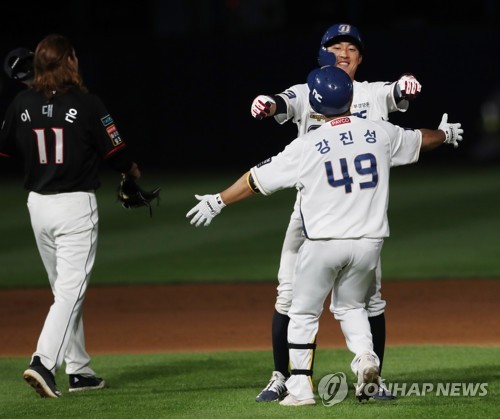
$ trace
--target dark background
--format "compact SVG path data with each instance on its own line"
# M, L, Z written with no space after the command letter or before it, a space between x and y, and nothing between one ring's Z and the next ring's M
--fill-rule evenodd
M64 33L73 41L85 82L91 91L101 97L142 167L187 171L233 169L239 172L279 151L296 136L296 128L292 121L280 127L272 118L257 122L250 116L250 106L255 95L277 93L294 84L305 82L306 75L316 64L316 55L323 32L334 23L347 22L357 26L365 40L366 52L356 78L360 81L394 81L404 72L413 72L423 86L421 94L406 114L391 114L391 121L403 126L437 128L443 112L448 112L450 122L461 122L465 132L464 141L460 148L444 147L422 156L421 161L439 164L497 164L500 160L500 28L500 1L480 0L462 5L448 1L427 5L413 2L385 1L334 1L318 0L309 3L280 0L144 1L132 3L80 0L71 2L59 1L2 5L0 20L0 54L3 58L11 49L22 46L33 49L44 36L53 32ZM1 73L0 115L4 113L9 102L22 87ZM7 163L0 170L11 169Z

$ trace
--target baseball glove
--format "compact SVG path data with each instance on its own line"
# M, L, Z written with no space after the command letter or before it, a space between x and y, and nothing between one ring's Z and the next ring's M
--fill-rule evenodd
M151 203L155 198L159 204L160 187L156 188L150 191L145 191L132 179L123 179L118 187L117 200L122 203L123 207L128 209L133 208L148 207L150 211L150 216L152 216L152 210Z

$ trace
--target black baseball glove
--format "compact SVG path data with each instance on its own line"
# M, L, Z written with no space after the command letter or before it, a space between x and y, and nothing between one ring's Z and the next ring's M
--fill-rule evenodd
M117 200L122 203L123 207L128 209L133 208L148 207L150 211L150 216L152 216L151 202L156 199L159 205L159 201L160 187L156 188L150 191L145 191L132 179L123 179L118 187Z

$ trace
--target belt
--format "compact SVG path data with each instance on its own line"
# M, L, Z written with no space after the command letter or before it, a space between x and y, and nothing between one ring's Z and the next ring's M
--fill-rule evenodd
M37 193L41 195L54 195L64 193L71 193L80 192L91 193L95 193L95 190L80 190L76 191L38 191L34 192Z

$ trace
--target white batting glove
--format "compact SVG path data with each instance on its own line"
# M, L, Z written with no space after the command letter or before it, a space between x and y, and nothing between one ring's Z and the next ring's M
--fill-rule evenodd
M192 216L190 223L192 225L194 224L197 228L201 225L205 226L209 226L214 217L220 213L222 209L226 206L222 200L220 194L215 195L195 195L195 198L201 201L187 213L186 216L188 218Z
M401 95L401 99L413 100L421 91L422 86L414 76L413 74L407 73L401 76L397 82L397 87Z
M253 100L251 108L251 113L253 117L259 120L263 119L270 113L271 105L276 103L271 97L263 95L259 95Z
M438 129L444 131L446 136L444 143L451 144L456 148L460 145L458 142L462 140L463 129L461 129L461 123L447 123L448 118L448 114L444 113L440 124Z

